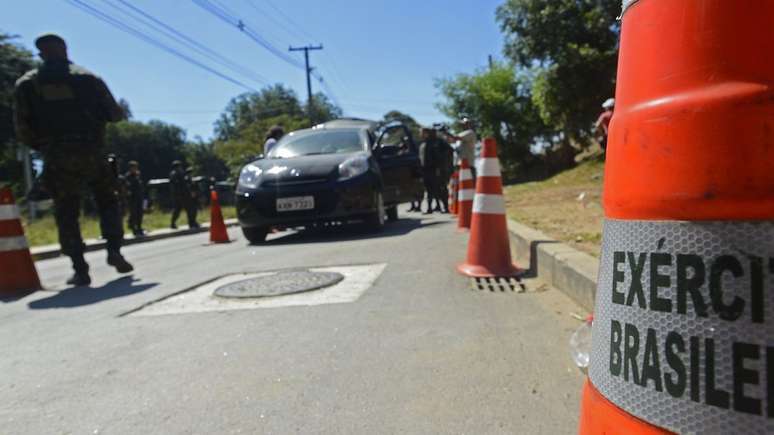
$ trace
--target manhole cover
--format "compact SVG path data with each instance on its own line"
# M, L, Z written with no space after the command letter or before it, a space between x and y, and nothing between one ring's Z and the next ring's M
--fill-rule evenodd
M214 291L214 295L226 298L256 298L278 296L315 290L335 285L344 279L344 275L334 272L288 271L266 276L257 277L221 286Z

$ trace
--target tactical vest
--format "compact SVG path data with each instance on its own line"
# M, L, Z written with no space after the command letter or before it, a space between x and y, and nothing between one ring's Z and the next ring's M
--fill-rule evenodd
M51 138L55 141L64 138L71 138L92 141L98 139L105 122L99 107L95 77L83 74L72 74L67 66L60 68L56 67L50 68L43 66L33 80L32 103L36 129L39 136Z

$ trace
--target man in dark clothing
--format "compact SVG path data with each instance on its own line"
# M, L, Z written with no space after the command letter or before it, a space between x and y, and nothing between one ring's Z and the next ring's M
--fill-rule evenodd
M16 82L14 120L19 140L43 154L44 166L43 180L54 201L54 211L62 252L71 258L75 274L66 283L77 286L90 285L89 266L83 257L84 247L79 224L80 210L84 187L88 187L93 194L98 209L102 233L107 242L107 263L116 268L119 273L129 273L134 269L120 253L123 236L118 194L118 181L104 156L104 136L106 123L123 120L125 115L100 77L68 61L66 42L58 35L46 34L34 41L44 62L40 67L27 73Z
M173 162L173 168L169 176L173 203L173 210L171 220L171 229L177 229L176 222L182 210L185 209L187 216L189 228L199 228L196 218L196 210L194 200L194 194L191 190L190 176L187 176L181 161L177 160Z
M438 138L435 130L430 128L421 129L423 142L420 146L420 160L422 164L424 181L427 194L427 210L424 214L431 214L434 210L432 203L435 198L436 204L435 211L441 211L441 205L443 204L443 211L448 213L448 191L446 173L450 174L451 156L453 151L449 144Z
M130 161L128 165L128 171L124 176L127 192L128 224L130 229L136 237L140 237L144 235L144 231L142 227L144 199L144 192L143 183L138 161Z

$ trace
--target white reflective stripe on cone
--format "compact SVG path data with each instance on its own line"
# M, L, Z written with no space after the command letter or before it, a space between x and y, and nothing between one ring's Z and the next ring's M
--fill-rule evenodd
M458 198L459 201L469 201L473 200L475 195L475 191L472 189L463 189L459 191Z
M480 158L476 163L476 167L477 173L479 177L488 177L501 176L499 161L497 158Z
M0 252L5 252L21 250L28 249L27 241L25 236L16 236L14 237L8 237L0 238Z
M0 220L12 220L19 219L20 217L18 206L14 204L9 204L5 205L0 205Z
M505 203L502 195L478 194L475 195L473 206L473 212L483 214L496 214L501 215L505 214Z
M462 169L459 176L459 181L464 181L473 179L470 169Z

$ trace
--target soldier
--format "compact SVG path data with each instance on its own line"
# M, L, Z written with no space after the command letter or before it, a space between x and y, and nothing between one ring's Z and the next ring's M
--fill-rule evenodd
M128 224L133 233L137 237L142 237L145 233L142 227L143 216L144 192L143 183L138 161L130 161L128 164L128 172L124 175L127 191L127 204L129 213Z
M133 268L120 253L123 240L123 231L118 198L118 182L104 156L104 136L106 123L121 121L125 115L102 80L90 72L68 61L66 42L55 34L45 34L36 39L35 44L43 61L40 67L27 73L15 83L15 124L18 137L25 143L42 154L44 162L44 182L54 201L55 218L62 252L71 258L74 274L66 283L76 286L90 285L89 267L84 258L84 247L79 224L79 217L84 187L89 187L96 201L102 233L107 243L107 263L121 273L131 272Z
M441 158L440 145L437 139L435 130L431 128L423 128L421 131L423 141L419 148L420 158L423 170L423 176L426 192L427 190L427 209L424 214L433 214L433 199L439 200L441 190L440 186L441 178L440 156ZM441 205L437 203L439 209Z
M171 229L177 229L176 222L182 210L185 209L187 216L189 228L200 228L196 221L196 213L195 204L193 204L193 200L195 193L191 191L191 185L184 169L181 161L175 160L172 164L173 168L169 176L173 203L173 209L171 221Z

